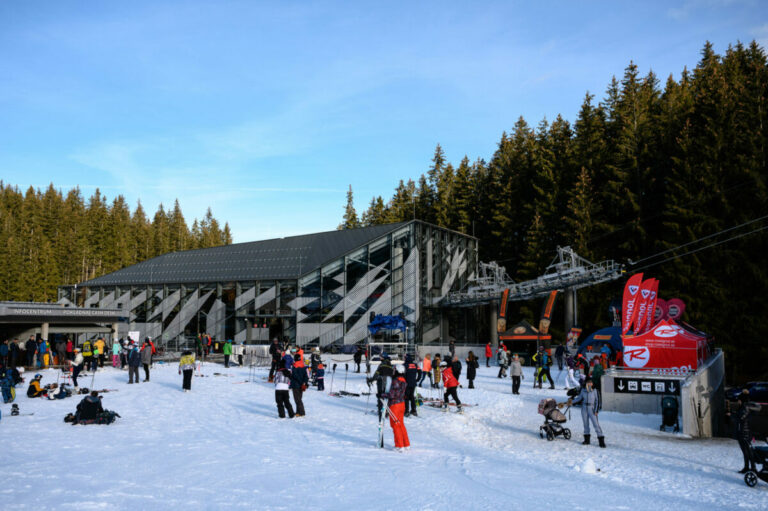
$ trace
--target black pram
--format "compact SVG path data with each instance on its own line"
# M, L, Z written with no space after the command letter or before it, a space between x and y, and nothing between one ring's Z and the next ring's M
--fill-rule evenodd
M763 481L768 482L768 445L762 446L755 446L750 443L751 454L755 464L759 464L763 467L757 472L750 470L745 473L744 478L746 484L751 487L754 487L757 483L758 478L762 479Z
M540 426L539 434L542 439L546 436L548 441L552 441L557 436L562 436L567 440L571 438L571 433L570 429L561 425L567 421L565 414L558 409L558 405L555 400L551 398L547 398L540 401L537 412L545 417L544 424Z

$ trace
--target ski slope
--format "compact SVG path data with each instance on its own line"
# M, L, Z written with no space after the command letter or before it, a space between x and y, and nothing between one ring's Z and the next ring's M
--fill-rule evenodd
M468 390L462 373L461 401L478 405L461 414L421 406L418 418L405 419L412 448L403 454L394 450L391 429L386 425L385 449L376 448L378 419L365 411L375 408L375 399L330 396L331 370L326 379L326 393L308 389L304 398L307 417L278 420L273 386L265 381L267 370L260 368L255 382L241 383L248 378L249 369L206 364L203 377L194 377L191 393L181 393L181 379L175 366L155 364L149 383L127 385L127 373L109 368L96 373L94 388L120 389L104 395L103 406L123 416L110 426L71 426L62 418L74 409L81 396L59 401L28 399L20 386L16 402L27 416L10 417L10 405L2 405L2 450L0 503L4 509L111 509L286 509L423 510L549 509L560 510L632 509L677 510L768 509L768 484L749 489L736 471L741 468L741 454L734 439L697 440L658 431L660 417L600 413L608 449L581 445L582 429L578 408L567 424L574 432L571 442L559 437L551 442L538 438L538 401L546 396L563 400L564 391L532 390L529 368L519 396L512 396L510 380L496 379L497 368L479 368L475 390ZM348 373L347 391L365 392L365 374ZM344 372L342 363L335 376L334 391L343 387ZM44 371L43 384L56 381L56 371ZM90 377L81 379L80 385L90 386Z

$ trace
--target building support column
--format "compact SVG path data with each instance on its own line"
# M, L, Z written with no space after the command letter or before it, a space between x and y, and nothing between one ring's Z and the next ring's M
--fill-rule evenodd
M565 290L565 329L566 335L570 330L570 329L578 324L577 305L577 290L570 288Z
M41 338L44 340L48 341L49 329L49 322L48 324L47 322L42 324L41 329Z
M491 302L489 309L490 309L490 314L489 318L490 322L490 341L495 352L498 347L499 342L497 325L498 321L498 310L497 312L498 304L495 302Z
M119 330L118 332L119 323L116 322L112 324L112 343L116 342L119 338Z
M449 320L447 316L446 309L440 308L440 346L447 345L449 342Z

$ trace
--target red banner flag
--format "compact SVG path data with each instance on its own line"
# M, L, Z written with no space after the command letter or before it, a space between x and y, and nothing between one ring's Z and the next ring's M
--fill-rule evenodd
M650 278L642 282L639 292L639 297L636 303L636 311L633 330L637 335L645 330L647 318L647 312L650 298L654 283L654 278Z
M641 333L650 330L655 324L654 318L658 292L659 283L658 279L653 279L653 285L650 290L650 295L648 299L648 304L646 310L646 321L643 329Z
M626 334L629 330L635 319L637 312L636 306L638 301L639 293L642 282L643 273L638 273L629 278L625 286L622 305L622 335Z

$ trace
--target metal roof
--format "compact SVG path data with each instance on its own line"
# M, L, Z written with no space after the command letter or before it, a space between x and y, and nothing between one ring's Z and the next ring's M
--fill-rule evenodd
M400 222L363 228L339 230L275 239L169 253L81 283L82 286L100 286L214 282L284 279L295 279L353 250L404 226L411 222Z

